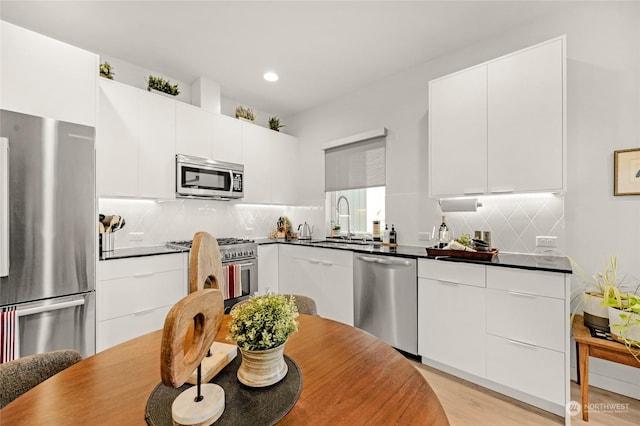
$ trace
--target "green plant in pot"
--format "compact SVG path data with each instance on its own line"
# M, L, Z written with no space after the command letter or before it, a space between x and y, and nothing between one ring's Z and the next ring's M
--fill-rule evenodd
M174 96L176 96L180 93L179 89L178 84L173 85L169 80L166 80L161 77L157 77L150 75L148 77L148 84L147 89L148 91L155 90Z
M330 221L331 232L331 236L333 236L335 237L340 235L340 231L341 227L340 224L333 220Z
M609 331L609 318L607 306L603 303L605 299L611 297L618 298L625 287L618 276L617 269L618 265L617 256L611 256L604 259L604 270L590 275L585 272L573 259L569 258L573 269L573 274L579 278L582 284L579 290L579 295L584 296L576 308L576 310L582 305L584 313L584 321L586 325L592 328L607 332Z
M251 108L245 107L240 105L236 107L235 114L236 118L240 118L248 120L254 122L255 118L254 114Z
M640 363L640 297L637 293L640 285L636 289L634 293L621 293L612 291L605 293L603 303L608 309L611 336L616 340L625 344L636 360Z
M269 126L271 130L280 131L280 128L285 127L284 123L283 125L282 123L278 117L270 117L268 121Z
M232 318L229 324L230 340L235 341L242 355L242 362L236 374L240 382L250 387L262 387L271 385L281 380L286 376L288 368L283 356L284 347L289 336L297 330L297 321L298 313L294 297L274 294L268 294L251 298L235 306L230 313Z
M105 62L99 65L99 72L100 76L113 80L113 78L115 74L113 71L113 67L108 63L110 62L105 61Z

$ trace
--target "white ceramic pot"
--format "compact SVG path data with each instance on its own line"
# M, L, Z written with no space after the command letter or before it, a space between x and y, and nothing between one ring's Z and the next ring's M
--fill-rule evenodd
M627 312L609 306L608 311L610 326L610 331L613 338L624 343L625 339L637 342L640 342L640 319L640 315L632 312ZM620 317L621 314L625 314L631 317L631 322L625 330L616 330L614 326L619 325L627 325L630 319L624 319Z
M242 356L242 363L238 370L237 375L240 382L251 387L265 387L276 383L284 378L288 371L288 366L284 360L283 353L286 342L275 348L264 350L246 350L239 348Z
M584 306L583 310L584 314L584 322L587 326L604 331L609 331L609 320L608 307L600 305L603 301L603 295L599 293L590 293L584 292Z

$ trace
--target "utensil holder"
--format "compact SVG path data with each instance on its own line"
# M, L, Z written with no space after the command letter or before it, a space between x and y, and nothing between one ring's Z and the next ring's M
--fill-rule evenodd
M115 244L114 233L99 233L99 253L107 252L111 252L115 249Z

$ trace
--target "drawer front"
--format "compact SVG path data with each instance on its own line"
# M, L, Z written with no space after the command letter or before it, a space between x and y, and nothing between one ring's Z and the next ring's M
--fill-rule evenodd
M482 287L486 287L486 268L484 265L470 264L458 262L452 262L423 259L419 259L418 266L418 276L422 278L427 278L441 281Z
M307 260L313 263L317 262L326 266L337 265L352 267L353 265L353 252L347 250L331 249L312 247L296 247L293 257Z
M564 352L564 339L566 323L565 304L563 300L546 297L534 296L487 289L487 332L494 335Z
M142 313L163 306L174 304L187 295L187 286L184 271L180 270L164 272L135 277L128 277L99 282L98 294L99 312L98 320L100 321L131 314Z
M163 328L165 319L172 305L160 307L140 314L133 314L105 321L98 322L97 327L97 352L104 350L123 342L150 332Z
M539 347L525 345L499 337L487 335L487 379L551 402L562 405L566 404L565 397L565 376L564 366L565 362L565 354Z
M486 377L486 365L485 355L486 339L485 316L485 289L452 283L447 283L422 278L418 279L418 353L422 356L480 377ZM459 308L454 309L448 304L442 301L455 301L456 306L464 307L462 312Z
M165 254L153 256L149 256L101 261L98 262L98 280L100 281L128 277L138 276L161 272L183 269L184 253L176 253L174 254Z
M487 267L487 287L502 290L565 299L565 275L560 273L556 273L544 271L534 271L510 268L496 267Z

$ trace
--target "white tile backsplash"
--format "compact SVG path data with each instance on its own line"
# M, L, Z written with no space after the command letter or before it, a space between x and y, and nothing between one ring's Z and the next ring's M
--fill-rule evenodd
M502 251L522 253L553 252L564 254L565 238L564 209L564 197L556 194L526 194L522 195L512 195L485 197L480 197L480 202L484 205L475 212L450 212L446 214L448 223L457 238L462 233L473 235L475 230L486 231L492 231L492 245ZM554 249L536 249L536 236L558 236L558 247Z
M205 231L217 237L259 238L266 237L275 229L277 219L281 216L287 216L295 227L306 221L320 229L324 221L324 206L281 206L242 204L237 202L189 199L180 199L165 201L103 198L99 200L99 212L106 215L117 214L123 216L126 222L125 228L115 233L115 248L157 245L176 240L190 240L196 232ZM133 241L131 232L144 232L141 241Z

